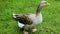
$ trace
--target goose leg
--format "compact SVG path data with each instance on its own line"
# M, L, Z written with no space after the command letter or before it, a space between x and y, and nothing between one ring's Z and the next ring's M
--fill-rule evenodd
M32 29L32 32L36 32L37 31L36 27L35 29Z
M28 34L29 32L24 31L23 30L24 34Z

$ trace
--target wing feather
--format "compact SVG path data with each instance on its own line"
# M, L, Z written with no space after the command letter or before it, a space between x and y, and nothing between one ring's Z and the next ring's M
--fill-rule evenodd
M34 22L27 16L30 14L24 15L15 14L16 19L15 17L15 19L19 21L21 23L26 25L26 24L30 25Z

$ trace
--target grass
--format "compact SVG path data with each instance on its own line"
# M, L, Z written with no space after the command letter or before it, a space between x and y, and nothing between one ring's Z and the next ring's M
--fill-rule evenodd
M41 0L0 0L0 34L23 34L19 29L17 24L17 20L16 22L12 17L12 15L13 13L20 14L35 13L37 7ZM41 25L37 26L38 31L33 33L32 32L29 34L60 34L60 1L56 0L57 1L53 0L47 0L50 4L50 6L46 7L45 6L42 10L43 19L43 23Z

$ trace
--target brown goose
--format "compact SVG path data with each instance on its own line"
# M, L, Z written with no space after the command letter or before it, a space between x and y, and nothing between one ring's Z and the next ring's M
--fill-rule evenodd
M50 4L46 1L41 1L41 2L38 7L36 13L37 14L13 14L13 16L18 22L18 26L21 28L25 27L26 30L28 30L28 29L36 26L37 25L42 23L42 16L41 11L44 6L48 6ZM28 34L28 32L24 32L24 34ZM35 29L33 29L33 32L37 30Z

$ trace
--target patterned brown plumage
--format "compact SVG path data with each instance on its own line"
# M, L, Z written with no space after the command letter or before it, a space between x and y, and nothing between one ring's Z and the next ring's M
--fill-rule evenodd
M16 19L21 23L25 24L26 26L26 24L30 25L34 22L32 20L28 18L28 16L29 14L25 15L18 16L20 15L14 15L16 16L15 20Z

